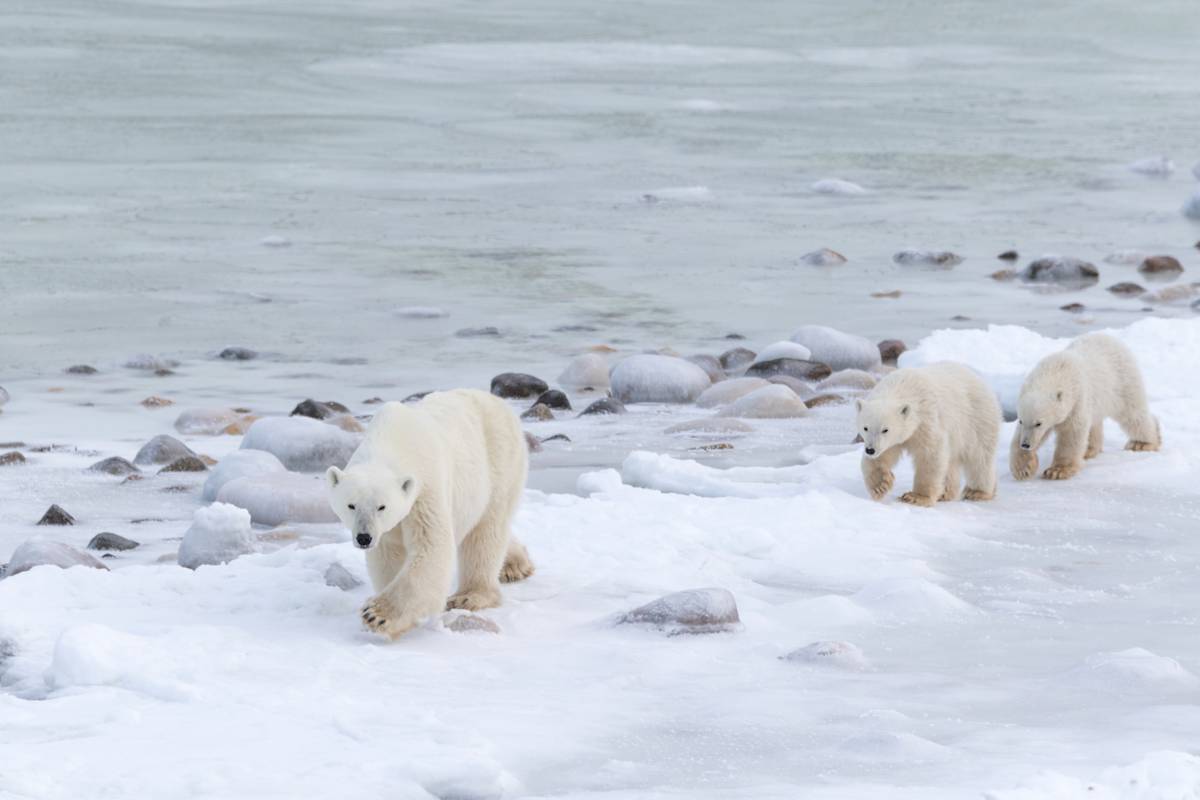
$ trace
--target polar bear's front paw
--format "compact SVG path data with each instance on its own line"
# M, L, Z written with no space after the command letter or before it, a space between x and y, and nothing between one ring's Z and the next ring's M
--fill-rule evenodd
M1079 472L1079 466L1070 464L1064 465L1061 464L1057 465L1053 464L1044 471L1042 477L1049 480L1062 480L1070 478Z
M531 576L534 572L535 568L531 561L525 556L514 557L510 554L506 559L501 569L499 580L504 583L512 583L521 581Z
M384 595L380 595L370 599L363 607L361 614L364 625L370 630L394 639L416 626L416 620L411 618L398 608L392 598Z
M905 493L899 498L901 502L924 507L932 507L936 504L934 498L911 491Z
M1036 452L1032 452L1026 453L1022 452L1022 454L1013 456L1010 460L1010 471L1014 478L1018 480L1025 480L1034 476L1037 472L1039 465L1038 458Z
M1155 451L1159 450L1160 446L1158 443L1135 440L1131 440L1125 445L1125 449L1132 451Z
M498 590L486 589L476 589L456 593L449 598L446 605L446 610L461 609L476 611L501 605L501 596Z
M868 480L867 487L872 499L877 501L880 500L890 492L894 485L894 474L890 471L888 471L871 476Z

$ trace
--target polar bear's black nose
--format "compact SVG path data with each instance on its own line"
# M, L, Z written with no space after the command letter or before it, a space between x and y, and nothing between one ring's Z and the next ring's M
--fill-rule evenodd
M357 546L364 549L370 546L372 539L371 535L367 533L358 533L355 537L355 542Z
M1031 444L1024 441L1021 445L1022 449L1029 450L1031 449Z
M867 455L874 455L875 453L875 449L870 447L866 447L865 451Z

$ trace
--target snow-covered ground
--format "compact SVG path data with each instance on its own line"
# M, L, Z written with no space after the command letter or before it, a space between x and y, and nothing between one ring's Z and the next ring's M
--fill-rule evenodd
M1161 453L1127 453L1117 428L1108 428L1105 452L1072 481L1014 483L1004 469L996 501L923 509L865 499L846 406L832 409L843 444L814 448L788 466L717 466L637 449L616 468L583 472L575 494L528 490L516 528L539 568L531 580L506 588L504 606L484 613L501 632L449 632L440 619L392 644L361 631L356 612L369 590L328 587L323 575L334 562L365 579L363 560L335 524L260 531L263 552L192 571L174 565L173 553L200 501L201 477L160 475L132 484L79 471L99 455L44 453L5 473L0 489L7 524L0 552L10 552L51 498L76 515L78 524L46 535L81 547L96 530L112 529L143 541L143 547L107 561L112 571L42 567L0 581L0 797L527 797L967 797L1191 798L1200 784L1200 761L1192 755L1200 725L1200 637L1196 637L1200 447L1200 321L1152 319L1115 332L1138 354L1167 445ZM936 332L905 357L905 364L952 357L977 366L1003 395L1012 377L1061 344L1017 327L974 332ZM672 591L712 586L734 593L742 622L736 631L692 636L613 624L620 613ZM78 447L130 457L136 446L98 430ZM241 437L185 437L219 457ZM604 418L574 420L574 436L603 435ZM816 642L846 642L832 655L790 654ZM17 399L5 409L6 422L30 407ZM809 419L782 422L804 431Z

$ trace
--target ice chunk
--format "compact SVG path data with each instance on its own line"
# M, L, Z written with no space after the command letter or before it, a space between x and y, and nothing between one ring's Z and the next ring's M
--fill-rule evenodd
M618 620L618 624L643 624L652 626L673 635L714 633L737 629L740 621L736 603L733 594L722 588L702 588L682 591L667 595L624 614Z
M241 449L254 449L273 453L288 469L305 472L323 470L331 466L344 467L359 443L358 437L335 426L304 416L270 417L257 420L246 433L241 444Z
M576 390L586 388L601 390L608 388L610 382L608 361L604 356L598 353L586 353L573 359L558 377L558 383L565 388Z
M828 667L854 671L866 670L868 662L860 649L852 643L841 641L818 641L793 651L784 656L784 660L803 663L815 666Z
M102 570L109 569L105 564L89 554L62 543L35 538L27 540L17 547L10 558L6 573L7 577L11 577L39 566L47 565L60 567L64 569L76 566L84 566Z
M868 339L824 326L816 325L804 325L791 336L791 340L805 346L811 351L813 359L828 365L834 371L851 368L865 370L871 370L881 365L881 357L878 347Z
M821 194L844 196L855 196L864 195L869 192L863 187L852 182L836 178L825 178L814 182L811 186L812 191Z
M812 352L804 345L791 341L783 340L772 343L758 352L752 363L760 363L777 359L784 358L799 360L813 360Z
M340 563L334 562L329 565L324 574L324 581L326 585L346 591L350 591L362 585L363 581L356 576L348 569Z
M685 403L694 401L701 393L711 385L711 380L705 371L697 365L682 358L653 354L632 355L618 363L611 373L611 380L614 397L626 403L650 402L671 403Z
M251 516L248 511L229 504L218 502L194 511L192 524L185 533L178 552L178 564L193 570L203 565L214 565L227 563L242 555L257 551L251 527Z
M142 466L160 464L168 464L187 456L197 457L196 453L179 440L168 435L163 434L154 437L139 449L134 459L134 464Z
M275 526L286 522L301 523L329 523L338 521L328 502L324 476L285 471L262 473L233 479L224 484L217 494L217 500L247 510L254 523Z
M727 416L745 418L773 419L803 417L809 412L804 402L796 393L786 386L779 384L769 384L739 398L720 412L720 416Z
M264 450L247 449L239 450L230 453L218 462L209 475L203 488L202 499L208 502L215 500L221 488L231 481L244 477L286 472L286 468L275 455Z
M743 377L730 379L714 384L703 392L697 399L696 404L703 408L711 408L724 406L753 391L769 385L768 381L762 378L754 377Z

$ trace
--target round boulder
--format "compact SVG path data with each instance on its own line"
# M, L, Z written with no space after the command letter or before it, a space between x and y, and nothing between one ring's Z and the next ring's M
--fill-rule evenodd
M772 343L758 353L752 363L759 363L784 358L808 361L813 359L811 351L803 345L787 340L783 340Z
M1134 297L1139 296L1145 293L1146 289L1140 285L1132 282L1119 282L1107 288L1107 291L1115 295L1125 297Z
M803 400L787 387L779 384L770 384L744 395L719 412L719 416L759 419L776 419L802 417L808 413L808 409Z
M223 485L217 493L217 501L247 510L253 523L272 526L288 523L336 523L337 518L329 504L324 476L283 471L262 473L232 479Z
M865 391L872 389L877 383L876 376L866 371L854 369L845 369L834 373L816 386L818 393L834 389L849 389Z
M502 398L513 399L520 399L539 396L549 388L546 382L532 375L521 373L510 373L499 374L493 378L490 385L490 390L492 394Z
M906 351L907 347L903 341L896 339L881 340L877 345L881 358L884 363L890 363L894 364L902 353Z
M287 472L286 468L274 454L263 450L247 449L240 449L230 453L219 461L208 476L202 491L202 500L209 502L216 500L222 487L239 478L281 473Z
M1031 262L1018 275L1024 282L1065 284L1082 287L1093 284L1099 280L1099 271L1092 263L1077 258L1053 256L1044 256Z
M168 464L186 456L194 457L198 455L178 439L165 434L153 437L136 453L133 463L140 466Z
M1138 271L1144 275L1157 279L1171 279L1179 275L1183 270L1182 264L1174 257L1167 255L1159 255L1145 258L1138 267Z
M768 361L758 362L750 366L746 371L746 376L752 377L771 378L777 375L783 375L803 381L821 380L831 374L832 370L828 365L814 361L785 358L779 358Z
M558 377L558 383L566 388L576 390L588 389L603 390L608 388L610 380L608 360L600 353L586 353L573 359Z
M623 359L613 368L610 378L614 397L624 403L652 402L657 403L686 403L694 401L712 382L707 373L699 366L682 358L653 354L638 354Z
M9 578L39 566L49 565L65 569L77 566L83 566L107 571L108 567L91 555L59 542L47 541L35 538L27 540L17 547L10 558L5 575Z
M568 410L572 409L569 399L566 394L558 390L549 390L544 392L534 401L534 405L544 405L551 409Z
M811 352L814 360L828 365L831 370L853 369L871 370L881 364L881 356L877 346L864 337L846 333L830 327L818 325L807 325L801 327L791 336L791 340L807 347Z
M305 472L322 471L331 466L344 467L358 445L359 437L328 424L303 416L288 417L272 417L260 419L249 428L240 445L241 449L261 450L274 454L287 469Z
M728 372L733 372L748 366L753 363L757 354L753 351L743 347L736 347L722 353L718 359L724 370Z
M699 354L688 356L687 360L695 364L705 371L712 383L716 383L725 379L725 371L718 358L714 356L705 354Z
M697 399L696 404L703 408L712 408L724 406L751 392L768 385L768 381L762 378L754 377L740 377L726 380L713 385L702 393Z
M651 626L672 635L689 634L702 634L729 631L738 627L740 620L734 596L727 590L719 588L706 588L682 591L667 595L619 616L618 624L634 624Z

